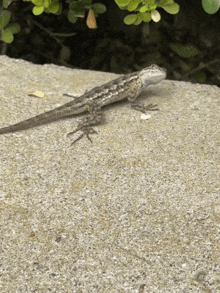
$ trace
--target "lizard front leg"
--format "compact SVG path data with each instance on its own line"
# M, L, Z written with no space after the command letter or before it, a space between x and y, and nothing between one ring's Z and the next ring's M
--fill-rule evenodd
M136 110L141 112L144 113L147 111L159 111L159 108L157 108L157 104L150 104L146 106L142 104L143 105L140 105L136 103L132 103L131 106L133 108Z
M157 108L157 104L150 104L146 106L142 104L140 106L136 101L136 99L139 95L141 91L139 88L135 93L130 92L132 93L127 97L127 98L130 103L131 103L131 107L138 111L143 112L141 113L145 113L147 111L158 111L159 109Z

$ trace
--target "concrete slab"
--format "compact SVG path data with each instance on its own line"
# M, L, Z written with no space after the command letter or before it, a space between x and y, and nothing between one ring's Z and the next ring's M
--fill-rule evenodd
M93 136L93 144L84 138L70 147L71 139L65 135L77 126L77 118L71 118L20 132L0 136L0 228L1 232L0 273L0 293L21 292L57 292L86 293L109 292L113 293L220 292L220 89L215 86L194 84L167 80L160 84L147 88L140 98L141 102L158 104L160 111L151 113L151 118L143 121L139 112L132 110L126 101L107 107L104 111L107 122L95 128L99 134ZM0 56L0 127L23 120L63 104L71 99L62 96L63 93L82 94L85 90L115 78L113 74L71 69L50 65L36 65L23 61ZM44 98L31 97L27 94L41 89L45 94Z

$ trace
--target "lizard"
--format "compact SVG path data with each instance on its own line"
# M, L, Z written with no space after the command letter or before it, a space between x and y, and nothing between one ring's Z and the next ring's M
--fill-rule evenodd
M59 120L66 117L78 115L88 111L90 114L85 117L78 125L74 131L67 134L70 135L81 130L82 133L71 145L80 139L85 135L92 143L92 141L89 135L92 134L97 133L91 126L102 122L103 118L101 110L102 107L125 99L132 103L132 107L143 112L157 110L155 105L142 106L135 103L135 101L144 88L152 84L157 84L166 78L166 70L154 64L139 71L122 75L115 79L100 86L94 88L77 98L59 107L33 117L22 121L15 124L0 128L0 134L3 134L15 132L38 126Z

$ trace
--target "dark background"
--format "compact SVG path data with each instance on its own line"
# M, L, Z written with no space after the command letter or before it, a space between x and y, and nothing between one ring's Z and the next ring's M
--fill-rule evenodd
M220 12L210 16L203 9L200 0L179 0L175 1L180 5L180 12L175 15L170 15L162 9L158 9L161 15L161 21L157 23L150 21L148 31L142 23L138 26L124 24L123 19L129 12L120 9L113 0L98 0L94 2L104 3L108 11L96 18L98 29L89 29L86 24L86 19L79 19L74 25L67 20L68 5L63 1L63 12L60 16L44 13L39 16L33 16L32 11L33 4L29 2L17 1L10 4L8 10L12 12L12 21L21 24L21 31L14 35L15 39L11 44L0 43L0 54L5 54L10 57L23 59L38 64L52 63L69 67L105 71L119 73L124 73L135 71L154 63L166 68L168 72L168 79L182 80L220 85ZM196 46L200 53L192 57L181 57L172 49L172 45L190 45Z

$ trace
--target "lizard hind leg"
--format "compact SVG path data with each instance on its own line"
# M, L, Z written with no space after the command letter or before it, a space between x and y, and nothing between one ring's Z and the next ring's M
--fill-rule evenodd
M86 136L89 141L90 139L91 144L92 142L92 140L89 135L92 134L97 134L97 130L96 132L92 127L88 127L82 126L84 127L78 127L73 131L69 133L68 134L67 136L71 135L79 131L80 129L83 133L80 136L71 143L71 146L76 142L85 136Z
M103 121L103 116L101 112L101 108L99 107L94 107L96 106L91 107L89 106L88 110L90 113L90 115L86 117L82 120L79 123L76 129L68 134L67 136L77 133L78 131L82 131L82 133L78 138L74 140L71 144L72 145L77 141L86 136L88 140L92 143L92 140L89 135L93 134L97 134L97 130L96 132L91 126L98 124Z

